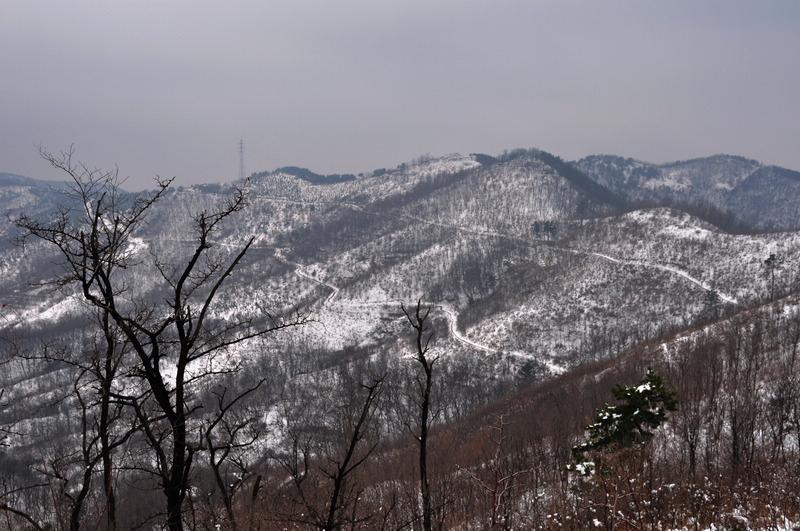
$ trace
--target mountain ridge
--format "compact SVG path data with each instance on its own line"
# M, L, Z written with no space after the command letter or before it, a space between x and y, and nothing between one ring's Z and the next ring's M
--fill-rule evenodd
M482 407L495 407L534 387L574 376L646 347L653 357L674 348L666 339L748 311L800 290L800 232L732 233L679 208L654 205L638 207L554 155L536 150L518 150L495 157L456 154L425 159L349 179L324 179L289 166L230 185L247 186L248 202L206 242L208 271L220 270L248 246L229 278L220 284L205 323L274 323L289 315L309 316L305 326L280 331L267 340L231 346L221 359L219 389L188 385L200 408L188 433L202 433L220 397L252 388L247 404L255 431L265 433L237 456L261 464L267 455L276 461L289 456L301 433L323 444L335 435L334 417L347 382L385 373L394 393L382 416L385 438L400 441L414 402L401 392L414 386L414 353L405 309L418 303L429 310L430 354L436 361L436 426L443 433ZM0 469L13 471L15 481L36 478L34 464L70 445L79 433L70 396L76 366L44 358L40 349L82 356L97 346L93 314L75 285L53 285L63 261L53 247L30 238L24 246L0 245L0 295L7 317L4 337L24 336L25 340L0 372L0 426L16 423L7 441L13 451L0 454ZM114 271L123 307L137 318L163 312L169 273L189 262L200 243L191 229L200 212L213 212L236 196L229 185L213 184L171 188L146 210L147 219L124 239L125 267ZM38 186L0 185L0 201L13 217L23 210L47 223L63 195L35 196ZM752 183L765 197L742 193L741 200L766 201L765 178L782 183L780 172L766 171ZM143 385L133 358L118 385L127 392ZM85 234L80 214L63 219L67 236ZM175 355L165 343L163 372L173 371ZM695 174L684 172L668 182L691 186ZM61 207L94 208L99 197L93 197ZM731 158L710 169L750 162ZM571 424L582 422L580 411L570 411ZM737 173L735 190L748 181ZM568 451L569 444L562 438L558 452ZM15 236L11 222L2 235ZM122 194L121 201L147 196ZM589 388L584 384L558 394Z
M737 218L751 228L762 231L783 230L794 230L800 227L800 213L795 206L800 200L800 172L762 164L754 160L732 155L720 155L662 164L655 164L609 155L592 155L570 163L595 180L622 195L630 201L672 201L698 205L707 204Z

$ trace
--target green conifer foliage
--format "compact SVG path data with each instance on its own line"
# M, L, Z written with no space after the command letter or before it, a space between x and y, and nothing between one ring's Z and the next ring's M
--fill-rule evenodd
M634 386L616 385L612 390L613 397L622 403L615 405L608 405L596 410L594 423L586 426L588 441L572 448L573 457L579 464L575 469L588 473L592 467L586 459L586 452L601 453L611 453L651 439L655 430L668 419L667 412L677 411L678 403L675 392L667 390L661 377L650 368L644 378Z

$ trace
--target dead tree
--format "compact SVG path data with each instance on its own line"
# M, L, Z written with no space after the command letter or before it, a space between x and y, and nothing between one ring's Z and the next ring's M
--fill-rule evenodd
M373 425L372 420L377 410L386 375L373 377L370 383L359 382L343 403L333 406L339 417L339 425L314 425L313 421L305 423L298 430L290 426L288 434L291 444L291 451L283 455L272 455L289 476L288 491L284 499L292 506L283 517L286 521L320 530L331 531L367 525L376 515L372 514L359 514L359 500L363 492L363 487L355 477L358 470L370 458L377 446L377 439L371 440ZM321 404L310 404L307 408L313 417L320 412L316 408L324 407L324 417L329 417L328 410ZM303 432L310 429L321 436L317 437ZM294 422L298 422L299 415L290 413ZM320 403L329 401L319 394Z
M414 399L419 411L419 421L416 432L411 430L419 446L420 491L422 500L423 522L423 530L428 531L432 530L432 509L430 483L428 472L428 440L430 427L431 403L433 383L433 364L438 360L438 356L431 357L428 353L430 342L433 336L426 323L430 312L430 307L423 311L420 298L411 314L402 303L401 308L415 332L415 359L422 369L422 375L416 376L416 393Z
M493 415L496 424L487 426L486 442L492 452L484 455L484 463L474 471L467 469L458 468L466 471L467 475L473 480L488 497L491 513L488 527L494 528L510 529L510 518L513 499L512 492L516 484L517 478L533 472L533 468L516 469L508 455L507 445L510 438L506 428L510 423L503 414Z
M332 490L328 506L327 515L323 529L330 531L342 528L344 523L357 524L355 515L349 520L340 516L341 511L346 505L345 501L347 484L350 475L367 460L377 446L377 442L370 444L365 448L364 440L366 435L369 421L374 413L377 401L381 393L385 375L375 379L371 384L361 384L361 388L366 392L362 407L355 418L348 419L350 435L349 440L339 457L328 457L329 465L324 472L331 482ZM359 496L352 496L348 502L354 504Z
M23 340L22 328L22 321L18 313L9 307L7 303L2 303L0 317L0 368L10 362L20 354ZM27 522L31 529L42 531L43 527L36 520L34 516L15 503L18 496L25 491L46 486L43 484L38 484L19 487L7 485L5 473L0 473L0 510L4 515L8 528L12 526L12 517L15 516ZM16 421L0 426L0 449L9 446L9 438L19 435L15 427ZM4 400L5 389L0 387L0 410L9 406L8 402Z
M247 448L254 444L262 434L256 426L255 419L252 415L230 415L237 404L256 391L263 384L262 379L252 387L229 398L230 387L222 387L214 392L217 410L203 430L203 436L208 454L208 463L214 479L214 483L220 495L227 520L233 531L239 530L239 522L234 507L234 498L250 478L250 467L245 458L239 455L239 451ZM229 474L222 466L227 462L235 472ZM255 492L257 492L260 476L256 481Z
M223 223L245 207L247 200L244 189L235 187L214 207L194 214L191 228L195 242L184 260L172 261L153 256L160 298L151 301L125 281L124 271L141 265L133 251L132 239L145 222L154 205L163 198L172 181L157 179L155 192L147 194L128 194L121 189L117 171L104 171L90 168L73 160L73 149L56 156L41 150L43 158L70 177L70 184L63 192L65 199L53 221L37 219L23 214L12 221L23 231L22 241L32 238L51 244L60 252L63 274L54 282L61 287L77 286L86 302L107 315L129 346L133 360L126 376L136 384L131 391L113 393L113 398L132 408L151 453L138 466L156 477L166 498L166 526L173 531L183 529L182 510L190 485L195 453L204 447L198 411L201 407L198 395L217 374L233 371L222 357L231 347L303 321L299 316L284 320L269 315L240 317L227 321L212 318L220 291L242 261L253 242L250 237L232 257L215 251L215 240Z

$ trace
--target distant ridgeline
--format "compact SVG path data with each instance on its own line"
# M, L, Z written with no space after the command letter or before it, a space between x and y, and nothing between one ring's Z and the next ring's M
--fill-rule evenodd
M63 189L68 183L61 181L50 181L34 179L19 175L10 173L0 173L0 186L22 186L46 189Z
M318 174L307 169L293 166L279 168L272 172L262 172L256 175L256 177L261 177L273 174L281 173L291 175L316 185L333 184L355 180L356 176L352 174L332 174L326 175Z
M624 210L627 206L625 199L605 185L599 183L581 170L557 156L539 149L517 149L507 151L497 157L478 153L470 154L478 162L485 166L501 163L524 157L532 157L541 161L552 168L575 187L585 193L596 201L605 203L619 210Z
M0 185L4 186L23 185L31 185L33 180L23 176L9 173L0 173Z
M797 207L800 196L800 172L774 166L763 165L757 161L737 156L721 155L663 164L656 164L610 155L594 155L569 163L593 180L626 199L634 209L656 204L678 208L705 219L731 232L764 232L796 230L800 227L800 211Z

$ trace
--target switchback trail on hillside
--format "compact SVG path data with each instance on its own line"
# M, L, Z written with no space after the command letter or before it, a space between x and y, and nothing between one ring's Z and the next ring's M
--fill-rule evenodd
M583 251L584 253L604 259L611 262L624 265L639 266L653 268L675 274L683 278L707 291L715 291L709 286L708 286L700 280L673 266L651 263L635 260L625 260L616 258L597 252L590 252ZM716 291L720 298L726 302L733 304L738 304L738 301L734 298L721 292ZM572 251L576 253L581 251Z
M721 300L731 304L739 304L735 297L715 289L681 269L674 266L637 260L628 260L589 250L576 249L555 245L550 242L532 241L522 236L483 228L471 228L460 225L427 219L396 209L391 211L392 215L415 222L453 230L464 233L493 238L501 238L523 243L527 245L544 245L552 249L588 256L593 256L618 265L654 269L676 275L708 292L715 291ZM439 307L448 320L450 331L454 339L464 345L481 350L488 353L498 353L502 351L471 341L459 332L457 326L457 315L454 309L443 307ZM308 201L274 198L273 200L304 204L327 205L335 205L347 207L358 210L366 214L377 216L385 216L386 212L377 212L365 205L344 201ZM294 267L297 275L317 283L331 289L331 293L322 303L329 303L339 294L339 288L327 282L319 280L305 272L300 264L292 263L286 260L276 252L276 256L280 259ZM381 304L394 304L392 301Z
M499 350L474 342L463 335L458 331L457 322L457 315L454 310L449 307L438 305L430 305L433 310L439 310L446 316L450 333L455 340L466 346L478 349L490 353L500 353ZM305 272L301 264L290 262L282 256L282 249L275 249L275 256L285 263L294 267L295 274L301 277L331 289L331 294L326 297L322 303L327 304L331 303L341 290L336 286L327 282L322 281ZM385 301L377 301L367 304L385 306L395 306L399 307L403 301L397 300L389 300ZM359 302L358 305L363 305L363 302Z
M339 294L339 288L327 282L320 280L305 272L302 265L288 260L282 256L283 249L275 248L275 257L279 260L295 268L295 274L301 277L328 288L332 291L325 299L323 303L329 303Z
M479 344L468 339L459 332L457 325L457 315L451 308L439 305L435 307L441 310L448 320L449 330L453 338L465 345L479 349L489 353L500 353L500 351L484 345Z

